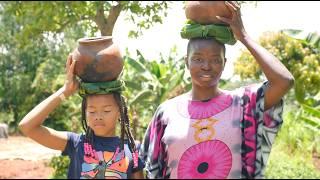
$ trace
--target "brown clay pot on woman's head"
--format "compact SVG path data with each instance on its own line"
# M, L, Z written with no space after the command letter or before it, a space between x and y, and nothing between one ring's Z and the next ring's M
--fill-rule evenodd
M73 59L76 60L75 70L75 74L80 77L82 81L87 82L102 82L116 80L122 71L123 67L123 60L118 46L113 43L111 36L103 36L101 37L82 38L78 40L78 47L73 51L72 56Z
M186 17L186 18L194 21L201 24L226 24L216 18L216 16L227 17L225 18L229 18L233 17L231 12L227 7L224 1L186 1L185 11Z

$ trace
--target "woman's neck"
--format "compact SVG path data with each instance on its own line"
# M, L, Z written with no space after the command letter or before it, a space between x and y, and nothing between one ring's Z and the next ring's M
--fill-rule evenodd
M213 98L216 97L221 94L221 90L219 89L217 85L210 87L203 87L195 85L193 85L191 92L192 100L205 101Z

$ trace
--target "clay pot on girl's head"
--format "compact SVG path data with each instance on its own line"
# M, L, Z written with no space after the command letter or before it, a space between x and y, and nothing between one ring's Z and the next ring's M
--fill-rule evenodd
M224 1L186 1L185 12L186 18L194 21L201 24L226 24L216 18L216 16L227 17L225 18L229 18L233 17L231 12L227 7Z
M111 36L101 36L103 37L98 37L82 38L78 40L78 47L73 51L72 56L73 59L76 60L75 70L75 74L80 77L81 80L85 82L102 82L116 80L122 71L123 67L123 60L118 46L113 43Z

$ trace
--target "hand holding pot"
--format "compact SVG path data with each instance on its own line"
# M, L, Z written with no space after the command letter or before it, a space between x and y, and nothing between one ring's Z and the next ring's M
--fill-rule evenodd
M62 91L66 98L74 94L79 88L79 83L75 76L74 71L76 63L76 61L72 59L72 55L70 54L68 57L66 64L66 78L64 86L62 87Z
M216 17L220 20L229 25L233 32L236 39L242 42L243 40L247 35L247 34L243 25L242 19L241 16L240 8L239 4L234 1L226 1L225 3L232 14L233 15L229 18L218 16Z

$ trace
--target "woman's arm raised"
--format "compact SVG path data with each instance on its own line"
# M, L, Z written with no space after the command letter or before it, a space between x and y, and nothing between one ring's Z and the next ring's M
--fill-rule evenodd
M269 84L265 92L264 110L267 110L277 104L281 99L289 90L293 86L294 82L294 78L284 65L274 56L264 48L250 38L246 32L243 26L240 10L240 6L236 2L232 1L228 1L226 4L228 8L232 13L232 19L229 19L221 17L216 17L225 23L229 24L236 38L243 43L254 57L261 68L265 75L268 80Z

